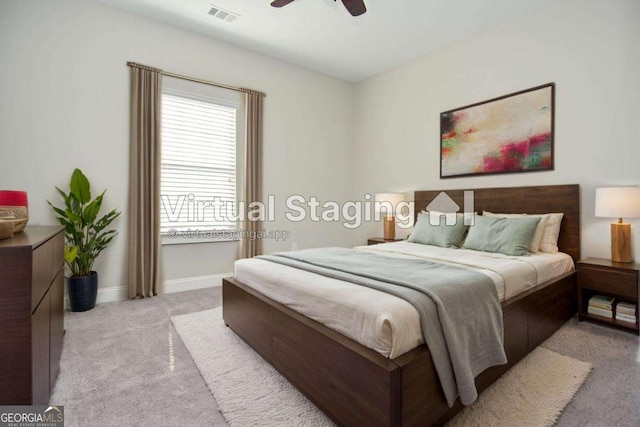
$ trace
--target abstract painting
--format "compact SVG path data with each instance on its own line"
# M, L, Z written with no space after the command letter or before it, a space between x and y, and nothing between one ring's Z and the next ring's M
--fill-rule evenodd
M555 83L551 83L441 113L440 120L441 142L441 151L440 178L447 178L464 176L553 170L554 120Z

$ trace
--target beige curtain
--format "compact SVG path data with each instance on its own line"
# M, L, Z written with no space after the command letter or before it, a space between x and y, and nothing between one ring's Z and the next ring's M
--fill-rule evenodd
M131 67L131 128L128 239L129 266L128 271L128 298L143 298L157 295L159 276L160 224L160 183L161 161L160 151L161 147L160 135L161 123L161 70L137 65Z
M244 183L243 199L247 205L247 210L250 203L254 201L261 201L262 193L262 145L263 123L263 100L264 94L246 89L246 139L244 172L245 176ZM241 241L241 258L250 258L262 254L262 241L254 235L254 238L247 234L256 233L262 230L262 222L258 221L249 221L245 219L243 228L245 232Z

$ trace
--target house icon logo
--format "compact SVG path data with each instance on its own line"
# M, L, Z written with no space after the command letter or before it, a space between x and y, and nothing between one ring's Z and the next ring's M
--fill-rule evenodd
M434 226L440 225L444 217L445 225L449 226L456 225L461 208L446 192L442 191L432 199L432 201L425 207L429 213L429 223ZM474 191L463 191L464 212L463 213L464 225L474 225Z
M460 206L445 192L440 192L427 206L427 210L430 212L429 217L429 224L436 226L441 224L442 217L445 217L445 224L450 226L456 224L457 218L457 214L460 210ZM438 212L438 215L433 214Z

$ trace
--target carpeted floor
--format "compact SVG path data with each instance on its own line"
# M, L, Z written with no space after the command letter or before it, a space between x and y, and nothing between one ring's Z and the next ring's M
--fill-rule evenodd
M200 311L216 307L221 304L220 287L165 295L148 300L133 300L99 305L94 310L83 313L66 313L65 322L66 332L60 372L50 403L65 406L66 425L87 427L100 426L222 426L226 425L209 390L170 321L171 316ZM557 426L599 426L636 427L640 424L640 338L635 335L588 322L578 323L574 318L542 345L550 350L591 363L594 368L559 420Z
M221 305L221 287L163 295L150 299L132 300L98 305L95 309L82 313L65 312L65 333L60 372L50 403L65 406L65 427L156 426L222 426L226 425L209 390L170 321L171 316L200 311Z

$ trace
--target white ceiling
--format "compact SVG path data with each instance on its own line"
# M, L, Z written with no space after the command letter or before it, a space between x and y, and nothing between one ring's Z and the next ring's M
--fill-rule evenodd
M350 81L358 81L394 67L439 48L531 12L556 0L365 0L368 12L359 17L352 17L339 0L298 0L280 9L270 7L270 0L98 0L103 3L196 32L260 53ZM206 14L213 5L240 15L236 22L230 23Z

